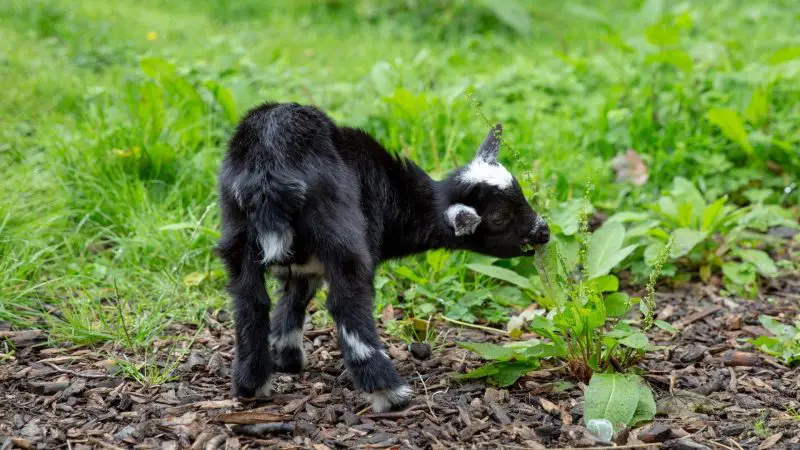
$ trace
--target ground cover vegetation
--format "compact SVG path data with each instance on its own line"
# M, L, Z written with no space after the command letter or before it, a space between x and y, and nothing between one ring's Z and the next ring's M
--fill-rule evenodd
M800 6L793 1L718 1L677 3L649 0L599 2L439 0L431 1L209 1L74 2L8 0L0 4L0 68L5 88L0 100L0 340L1 379L13 397L37 362L55 355L81 368L76 351L143 394L157 396L190 379L193 367L229 357L231 324L223 270L212 250L219 236L215 186L218 166L234 124L248 108L268 99L317 104L343 124L365 128L388 147L439 177L469 159L490 123L504 124L503 163L516 174L532 204L549 222L554 240L533 257L501 260L463 252L436 251L384 265L376 277L376 306L393 358L408 362L403 376L418 377L426 396L424 414L458 414L467 443L491 439L493 430L525 424L536 432L503 434L510 442L555 444L715 440L725 448L797 443L798 377L791 371L800 359L800 225L800 35ZM324 288L312 304L310 330L318 370L329 362L318 355L337 351L327 315ZM319 431L299 433L297 417L292 427L258 432L252 438L327 443ZM454 395L435 403L427 393L434 382L480 398L477 405ZM144 431L117 437L125 423L118 418L104 432L123 445L154 437ZM224 401L224 369L194 401ZM422 426L407 442L422 447L447 438ZM338 396L340 391L316 392L314 377L284 383L320 395ZM664 416L696 421L656 433ZM509 404L523 410L533 397L538 411L508 418ZM41 445L55 438L29 430L26 442ZM27 425L24 417L4 425L12 436ZM726 377L727 396L705 389ZM239 438L220 427L218 446ZM185 430L172 437L182 444L199 438ZM426 418L419 409L399 418L409 423ZM41 376L68 377L70 369L59 368ZM331 427L351 412L341 408L331 418ZM349 439L388 432L377 427ZM481 416L499 424L480 429ZM344 395L342 405L364 405ZM299 406L284 415L310 414ZM552 377L545 390L536 377Z

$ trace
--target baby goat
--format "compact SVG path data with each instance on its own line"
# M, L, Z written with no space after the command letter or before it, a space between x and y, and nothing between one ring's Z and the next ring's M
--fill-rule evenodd
M463 249L503 258L534 254L527 245L549 241L549 227L527 204L517 180L498 161L500 124L490 131L470 163L437 182L411 161L391 156L378 142L361 130L337 126L323 111L308 105L267 103L248 111L232 136L219 178L222 234L217 250L226 267L235 311L236 353L232 376L232 394L237 397L269 396L272 371L299 372L308 364L301 339L306 306L324 280L329 284L327 308L335 321L344 363L357 389L370 394L374 412L407 405L413 391L398 373L382 346L372 314L375 270L379 262L438 248ZM272 266L283 290L270 323L270 298L265 288L265 271Z

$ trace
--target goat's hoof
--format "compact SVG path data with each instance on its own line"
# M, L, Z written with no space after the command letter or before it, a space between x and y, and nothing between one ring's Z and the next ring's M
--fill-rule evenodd
M372 410L377 413L388 411L394 409L401 409L409 404L413 395L413 391L411 387L407 385L402 385L392 389L382 390L375 391L369 394L372 405Z
M287 347L273 352L274 357L273 366L276 371L284 373L301 373L308 365L308 361L305 350L301 348L297 348Z
M232 398L268 398L271 396L272 388L272 377L270 377L259 387L254 389L241 386L234 382L232 386Z

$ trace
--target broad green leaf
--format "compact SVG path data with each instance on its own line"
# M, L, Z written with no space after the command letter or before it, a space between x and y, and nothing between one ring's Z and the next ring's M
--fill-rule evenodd
M775 277L779 273L775 263L766 252L760 250L750 249L741 249L735 252L743 261L753 264L761 275L767 277Z
M727 199L726 197L721 197L706 207L703 213L701 228L702 231L709 232L713 231L714 225L718 223L722 216Z
M603 292L616 292L619 288L619 280L616 276L612 275L606 275L597 278L593 280L598 291Z
M756 281L755 271L753 267L748 264L734 263L723 263L722 268L723 274L732 282L736 285L743 286Z
M661 47L665 47L674 45L678 43L680 39L680 30L676 27L664 22L660 22L646 28L645 33L646 39L652 44Z
M578 232L580 226L579 221L580 214L584 207L584 203L582 199L574 199L558 204L552 213L550 222L554 225L561 229L561 233L566 236L571 236ZM590 204L587 213L591 214L594 210Z
M428 281L418 276L411 268L405 266L399 266L394 269L394 273L402 277L410 280L416 283L425 283Z
M662 320L655 320L654 323L659 328L669 332L675 334L679 333L679 330L667 322Z
M492 375L490 377L498 387L506 387L511 385L517 381L522 376L530 372L539 368L540 364L537 358L532 360L520 361L498 364L497 367L497 373Z
M627 293L619 292L615 292L605 297L604 302L607 314L612 317L622 317L626 313L629 308L629 297Z
M217 103L223 111L226 117L231 124L236 123L239 118L235 101L231 92L229 89L214 81L211 80L206 82L206 86L212 94Z
M482 3L493 12L497 19L509 26L522 35L526 35L530 33L532 27L530 14L524 2L516 0L482 0Z
M726 108L715 108L707 112L707 117L710 122L718 127L723 133L727 137L740 145L747 153L752 155L754 152L753 148L748 139L748 136L741 118L735 110Z
M541 343L525 349L524 353L526 357L533 358L539 358L562 357L566 356L567 353L565 349L557 345L549 343Z
M764 315L759 315L759 321L763 327L777 337L783 339L793 339L798 330L791 326L782 323L771 317Z
M626 426L630 424L636 412L641 394L638 382L634 376L612 373L595 373L591 379L589 385L584 394L584 423L588 424L591 419L608 419L616 429L621 429L620 425Z
M499 370L498 365L502 364L504 363L490 363L472 370L464 374L457 373L452 375L457 379L477 379L487 377L496 374Z
M464 342L458 341L457 344L461 347L467 349L476 353L484 359L489 360L507 361L513 358L516 353L515 349L505 347L494 344L482 342Z
M638 383L639 393L639 399L636 410L630 422L630 426L635 426L640 423L650 421L654 418L657 411L656 403L651 390L640 378Z
M501 280L514 284L524 289L531 289L532 287L530 281L526 278L511 270L495 266L486 265L473 263L468 265L467 267L476 272Z
M620 344L636 349L642 350L646 350L649 345L649 340L645 334L639 331L629 335L624 338L620 340Z
M623 225L618 222L606 222L590 236L587 259L589 279L593 279L608 274L612 269L629 255L637 246L637 244L622 248L622 244L625 237L625 230Z
M693 218L693 205L689 202L683 202L678 205L678 218L677 216L678 224L682 227L694 227Z
M649 218L650 214L643 212L621 211L623 212L618 212L609 217L606 221L615 221L624 223L629 222L637 222L645 220Z
M693 62L689 54L682 50L664 50L649 55L645 58L645 62L650 63L660 63L670 65L686 73L693 71Z
M682 213L692 218L687 220L687 224L691 222L692 228L697 228L700 224L703 213L707 206L705 199L701 193L693 183L685 178L678 176L673 181L670 192L672 196L675 200L680 202L681 206L679 206L678 216L681 216L680 208L687 203L691 204L690 212ZM683 224L681 226L688 226Z
M655 242L650 244L645 248L644 255L644 262L649 266L654 266L656 261L663 250L665 246L665 244L661 242Z
M771 55L769 59L769 63L774 65L779 64L796 59L800 59L800 47L789 47L778 50Z
M566 11L567 13L587 21L595 22L601 25L607 25L609 20L610 19L599 10L594 8L589 5L573 3L571 2L566 5Z
M674 241L670 256L674 259L679 258L687 254L697 245L707 238L707 233L703 231L694 230L686 228L680 228L673 231Z
M586 309L578 316L586 318L588 328L594 330L603 327L605 324L607 315L603 303L590 303Z
M674 202L672 198L668 197L660 197L658 204L660 212L672 220L677 222L678 212L677 207Z
M148 76L152 78L159 79L172 78L175 74L176 69L175 66L161 58L152 57L141 58L140 65L143 72Z
M201 284L207 277L207 273L203 272L195 272L188 274L184 277L183 282L185 286L193 287Z
M752 94L749 102L744 114L745 119L751 123L756 125L762 123L769 113L769 91L764 87L757 87Z

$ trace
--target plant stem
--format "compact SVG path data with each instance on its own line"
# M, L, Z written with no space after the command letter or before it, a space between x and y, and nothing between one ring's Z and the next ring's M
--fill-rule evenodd
M439 317L445 321L459 325L465 327L473 328L493 333L504 335L508 335L509 333L503 330L499 330L494 328L473 324L468 323L449 318L439 313Z

